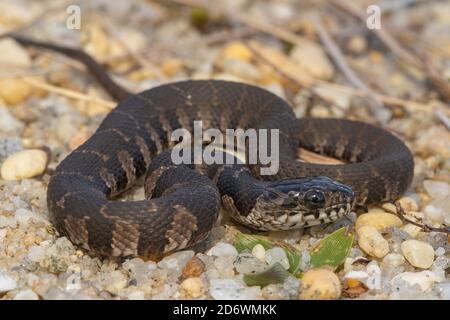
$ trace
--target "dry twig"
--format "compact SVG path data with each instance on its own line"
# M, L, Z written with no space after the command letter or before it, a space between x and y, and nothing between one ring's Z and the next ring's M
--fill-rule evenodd
M96 103L106 107L112 110L117 104L111 101L106 100L99 98L92 97L76 91L68 89L62 88L30 78L23 78L22 80L26 82L31 85L44 90L62 95L71 98L88 102Z
M321 22L319 18L316 17L313 21L316 30L319 37L327 51L337 66L353 86L365 92L367 97L371 99L372 103L370 104L371 110L377 120L383 123L386 119L382 112L384 108L383 104L378 98L374 92L367 86L349 66L345 60L345 58L341 51L337 45L328 33Z
M445 226L441 228L437 228L416 222L406 217L406 214L399 201L395 201L396 211L396 215L403 221L414 225L419 227L426 232L430 232L431 231L436 232L440 232L449 234L450 232L450 227Z

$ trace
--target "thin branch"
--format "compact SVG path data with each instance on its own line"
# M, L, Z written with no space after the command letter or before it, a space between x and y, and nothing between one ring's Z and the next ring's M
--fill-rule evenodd
M450 118L445 115L440 111L436 111L435 114L438 119L442 122L447 129L448 130L450 131Z
M96 103L106 107L112 110L117 104L113 102L99 98L92 97L84 94L80 92L68 89L62 88L30 78L23 78L22 80L27 83L35 87L64 96L74 99L79 100Z
M374 92L367 86L349 66L345 59L344 55L324 27L319 18L315 17L313 21L314 26L321 41L327 50L329 54L334 61L337 66L344 75L352 85L358 88L366 93L366 96L370 98L373 102L370 106L372 112L375 116L378 121L382 122L386 121L382 115L381 111L384 106L382 102L378 98Z
M143 57L140 53L135 51L131 49L127 42L122 40L121 38L117 36L117 32L114 31L115 29L112 23L109 19L105 18L103 22L109 33L109 34L113 36L117 41L132 58L142 67L152 72L159 80L164 81L168 81L168 77L166 77L158 67Z
M418 227L419 227L426 232L430 232L431 231L436 232L440 232L449 234L450 232L450 227L447 227L437 228L416 222L406 217L406 214L399 201L395 201L396 210L395 214L403 221L414 225Z
M378 36L378 37L395 55L401 59L417 68L422 69L423 65L417 58L404 49L385 28L371 30ZM364 13L359 8L355 7L352 3L348 1L338 0L330 0L332 4L350 14L365 24L366 22L366 17Z

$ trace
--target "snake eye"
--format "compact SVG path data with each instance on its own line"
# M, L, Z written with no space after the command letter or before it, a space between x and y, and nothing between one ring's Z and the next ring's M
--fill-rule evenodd
M325 204L325 196L322 192L312 190L314 191L308 191L305 196L305 201L306 205L311 207L316 208L321 206Z

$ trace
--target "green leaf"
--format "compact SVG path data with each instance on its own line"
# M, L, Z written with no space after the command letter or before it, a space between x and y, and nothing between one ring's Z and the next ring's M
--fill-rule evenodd
M347 256L353 244L354 236L348 233L348 227L343 227L324 238L314 247L310 253L311 255L311 267L315 268L323 266L330 266L336 269L338 267L343 263Z
M247 286L257 286L264 287L270 284L274 284L283 283L288 276L290 276L290 273L284 269L280 263L276 262L266 270L262 272L255 274L248 274L244 275L243 279Z
M251 252L253 248L256 244L260 244L267 250L273 248L274 244L272 240L271 242L267 237L263 236L245 234L243 233L239 233L236 238L234 245L238 252L240 253L244 251L248 251Z
M256 244L260 244L267 250L272 248L276 246L281 247L285 252L288 259L289 265L288 271L294 275L296 274L298 270L300 265L301 257L298 251L293 247L285 242L279 241L270 240L268 237L256 235L252 235L241 233L239 233L236 238L234 245L238 252L248 251L251 252L253 248Z

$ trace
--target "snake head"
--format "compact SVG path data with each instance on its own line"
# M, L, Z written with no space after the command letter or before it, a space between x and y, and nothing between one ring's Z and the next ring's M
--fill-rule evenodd
M258 199L256 206L259 215L263 216L268 220L272 220L272 226L276 229L286 229L316 225L333 221L349 213L354 205L355 199L355 195L351 188L343 184L326 177L318 177L289 179L268 183Z

